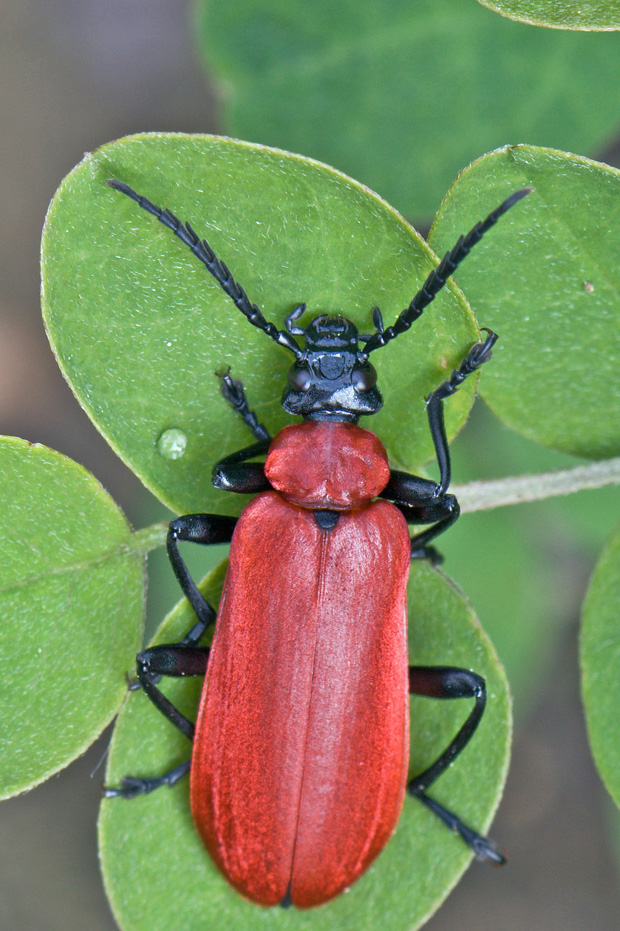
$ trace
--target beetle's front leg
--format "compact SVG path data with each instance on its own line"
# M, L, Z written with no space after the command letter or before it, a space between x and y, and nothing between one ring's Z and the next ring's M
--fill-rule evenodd
M188 646L184 643L155 645L139 653L137 657L137 670L139 683L156 708L187 737L192 741L194 733L194 724L185 717L162 693L156 684L162 676L181 677L205 675L210 649L205 647ZM188 760L159 777L151 778L128 776L123 778L119 787L104 787L104 798L119 797L129 799L140 795L147 794L164 785L171 787L187 773L190 767L190 761Z
M248 462L248 460L265 454L268 450L271 440L267 437L247 447L229 454L216 462L212 472L213 485L221 490L237 493L248 494L256 494L272 488L264 473L264 462Z
M246 397L244 385L239 381L230 376L230 366L223 375L216 373L221 380L221 393L224 398L241 418L244 423L251 431L256 440L260 442L272 440L268 431L259 421L255 413L250 408Z
M460 514L460 506L455 496L451 494L445 494L423 506L423 519L414 519L412 523L424 523L428 521L436 521L431 527L413 536L411 542L411 559L429 559L435 566L443 561L443 557L433 546L429 546L430 541L449 528L458 518Z
M435 563L441 562L441 557L429 542L450 527L459 518L460 510L456 497L447 492L451 476L451 462L443 415L443 401L456 392L465 379L489 360L497 337L491 330L485 341L472 346L458 368L453 371L449 379L440 385L427 399L428 420L440 473L439 483L395 470L391 472L390 481L380 496L393 501L402 512L410 524L434 524L412 538L411 558L426 558Z
M443 401L456 392L465 379L491 358L492 348L498 337L490 330L484 328L488 335L485 341L473 345L457 369L453 371L451 376L426 398L429 426L434 445L440 473L440 480L436 488L435 496L440 497L445 494L450 482L451 474L451 466L449 450L445 429L443 409Z

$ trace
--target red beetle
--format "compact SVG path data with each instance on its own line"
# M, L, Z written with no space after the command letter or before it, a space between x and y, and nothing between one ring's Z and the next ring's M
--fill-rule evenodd
M490 357L496 334L472 346L457 370L427 398L429 424L440 469L439 483L390 469L384 447L375 435L357 426L358 417L376 412L383 404L369 355L409 328L484 233L530 189L516 192L448 252L392 327L384 328L379 309L373 311L374 334L363 335L343 316L318 316L303 329L296 325L306 306L298 305L286 319L285 332L268 322L207 244L189 226L115 179L107 184L135 200L189 246L249 321L294 355L282 404L287 412L303 416L303 422L285 428L272 440L247 404L243 385L225 374L221 391L253 433L256 443L219 461L212 472L215 486L233 492L258 493L238 519L197 513L171 521L167 547L174 570L198 620L181 643L155 646L138 654L138 679L156 706L194 742L192 760L155 779L126 777L119 788L106 788L106 797L131 797L174 783L190 769L191 809L196 827L217 866L235 889L257 904L313 907L327 902L355 882L379 854L395 829L406 791L423 801L483 859L504 862L494 845L429 796L426 790L466 745L480 721L486 702L485 680L469 670L452 667L408 667L406 627L406 586L411 558L439 558L429 542L459 517L457 498L448 493L450 459L443 421L443 400ZM434 697L475 699L473 710L448 747L424 773L408 782L408 693ZM210 650L197 644L217 616L192 580L177 547L180 539L204 544L231 541L230 561ZM159 676L206 675L195 727L158 689ZM407 523L432 525L410 538ZM266 453L266 463L247 461Z

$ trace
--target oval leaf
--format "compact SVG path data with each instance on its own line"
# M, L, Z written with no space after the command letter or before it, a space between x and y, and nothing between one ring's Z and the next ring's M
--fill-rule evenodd
M620 29L620 3L616 0L553 0L501 0L497 3L492 0L478 0L482 5L508 18L533 25L557 29L592 31L610 31Z
M186 246L133 201L103 183L110 177L118 178L191 223L209 242L268 318L283 328L285 315L300 301L308 302L308 319L325 312L342 312L357 322L363 332L372 332L372 307L381 305L387 326L409 303L436 260L422 239L391 207L367 189L326 166L287 153L216 137L150 134L122 139L91 154L64 180L50 207L43 238L42 262L44 318L57 359L80 402L114 449L162 501L177 511L231 511L231 499L211 486L211 469L218 458L249 444L251 434L221 397L216 373L232 366L232 375L245 383L250 405L273 434L289 419L280 408L280 398L293 356L248 322ZM462 295L450 284L411 331L374 356L386 405L371 425L387 445L394 463L412 469L432 454L423 398L451 371L477 336L477 329ZM467 415L475 386L472 380L449 404L448 429L452 435Z
M620 199L620 171L574 155L529 146L503 147L479 159L461 173L443 203L428 240L438 252L448 247L463 221L477 217L482 190L486 199L492 190L498 200L515 190L531 184L535 191L512 211L512 222L502 223L480 248L482 254L475 263L466 262L458 269L458 279L481 322L500 333L492 365L488 366L480 387L485 400L501 419L530 439L562 451L590 457L606 457L620 453L620 394L615 390L620 354L620 309L617 298L620 282L620 227L616 221Z
M197 931L206 925L242 931L255 926L300 929L413 929L419 927L439 905L472 859L465 845L417 802L407 797L397 831L378 861L346 894L320 909L305 911L258 908L240 898L215 869L194 830L189 809L187 780L170 790L164 789L134 800L108 799L102 803L100 822L100 850L106 888L119 926L127 931L166 931L175 926ZM489 702L486 714L472 742L430 793L480 830L486 830L499 799L506 771L510 733L508 692L503 672L470 607L445 577L427 565L413 565L410 582L410 659L417 664L453 664L475 669L487 678ZM159 774L189 757L189 743L153 708L145 694L131 694L119 718L110 752L107 785L117 785L125 774ZM438 702L414 696L411 701L412 727L411 775L424 769L445 748L467 715L471 702ZM201 682L168 681L165 691L189 716L194 718ZM157 642L176 640L192 626L192 615L184 601L167 619L156 637ZM207 578L207 596L216 602L223 581L222 568Z
M133 667L133 658L141 642L143 593L143 558L129 549L131 531L121 512L92 475L72 461L51 450L9 437L0 440L0 512L2 551L0 674L2 685L3 738L0 759L0 797L5 797L29 789L79 756L115 715L126 691L124 671Z
M458 170L481 153L516 139L589 153L602 150L617 129L620 103L620 57L614 35L579 35L534 29L499 17L475 3L434 0L381 3L370 0L263 1L258 12L255 0L200 0L197 29L208 72L221 82L220 106L225 132L318 157L366 182L410 217L430 216ZM542 1L546 9L557 4Z
M471 593L478 615L495 644L505 666L514 698L516 716L522 720L538 698L539 691L548 676L549 661L557 644L559 622L562 618L557 606L557 575L548 564L548 550L544 550L526 517L516 509L503 509L463 515L452 532L441 541L441 550L446 558L445 564L455 579Z
M492 640L505 667L514 701L515 716L519 719L534 706L549 675L549 666L558 652L558 641L573 618L575 600L581 596L579 576L574 574L567 580L567 570L576 559L591 563L598 556L620 513L620 487L600 488L538 502L528 507L506 507L472 513L467 511L467 487L460 482L492 479L505 474L534 474L577 465L578 459L540 446L505 428L482 404L477 406L473 417L451 448L453 484L450 490L459 498L462 509L461 518L439 541L445 567L468 594L484 628Z
M620 530L617 530L606 546L593 574L583 608L581 642L582 691L592 753L604 783L616 804L620 807L620 742L618 738L618 722L620 718L620 703L618 685L620 678L620 633L618 627L618 605L620 601Z

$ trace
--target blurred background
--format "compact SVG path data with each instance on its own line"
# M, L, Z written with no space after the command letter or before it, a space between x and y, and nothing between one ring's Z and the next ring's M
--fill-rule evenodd
M620 84L608 85L607 110L591 120L588 139L567 140L572 124L563 103L557 106L559 129L546 130L544 112L536 125L482 125L436 167L431 157L434 134L457 128L430 124L424 112L412 129L428 145L411 156L410 176L421 166L420 189L393 180L400 172L379 150L359 161L327 139L286 136L276 119L253 125L232 98L230 60L257 50L230 12L230 48L216 47L213 54L225 80L210 83L196 49L189 0L0 0L0 174L2 217L0 232L0 431L59 449L90 469L118 501L135 527L165 516L93 428L64 383L51 354L40 319L38 249L46 207L61 179L89 150L120 136L141 131L234 132L247 125L247 139L290 147L330 161L374 187L425 232L432 212L459 168L488 149L510 141L555 145L620 165L620 104L612 99ZM620 891L615 816L590 759L579 700L577 637L579 608L597 553L617 522L619 495L614 491L582 494L576 503L523 506L509 515L479 515L463 518L444 547L447 569L469 594L511 675L516 694L517 730L508 789L491 833L510 856L510 865L500 872L476 863L427 927L435 931L451 928L509 931L525 928L612 931L620 926ZM115 928L98 876L95 828L107 734L84 757L36 790L0 805L0 931L111 931ZM495 476L568 463L570 458L543 453L505 431L479 410L455 445L455 478ZM604 37L605 46L584 45L580 65L598 62L592 81L605 81L620 64L620 45L615 35ZM172 575L160 559L148 611L156 622L176 598L173 587L158 584ZM433 80L433 99L447 101L456 95L449 73ZM506 22L472 4L492 32ZM519 40L541 43L541 31L518 26ZM576 37L560 37L558 48L571 49ZM368 152L361 129L355 146ZM376 140L382 127L374 125L367 132ZM488 110L485 88L477 106ZM611 55L608 73L599 61ZM499 551L508 570L495 564Z

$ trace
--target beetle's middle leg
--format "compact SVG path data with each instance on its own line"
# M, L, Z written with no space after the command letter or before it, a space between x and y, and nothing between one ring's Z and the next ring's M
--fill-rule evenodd
M388 484L380 496L392 501L404 515L409 524L433 524L429 528L413 536L411 542L411 558L421 558L428 559L435 564L441 562L442 556L428 543L446 530L458 519L460 512L458 501L454 495L447 493L437 493L438 486L436 482L392 469Z
M407 791L421 801L441 819L453 832L458 833L479 859L488 860L498 865L505 863L505 858L497 851L493 842L479 834L463 822L453 813L427 795L426 791L457 757L471 739L482 717L486 704L486 688L484 678L469 670L450 666L424 667L409 667L409 691L413 694L442 699L473 698L475 702L472 711L449 745L427 769L409 782Z
M186 564L179 551L178 542L183 541L199 543L205 545L219 543L230 542L237 518L208 514L193 514L179 517L170 522L167 538L167 551L173 569L183 592L189 601L198 619L181 642L187 645L194 645L199 641L207 629L215 622L216 612L203 596L190 574Z
M181 642L187 645L196 644L215 621L216 611L206 600L192 578L178 548L178 542L192 542L205 545L230 542L238 518L209 514L192 514L179 517L170 522L167 538L167 550L170 561L181 588L196 613L197 621ZM265 439L225 457L215 464L213 472L213 482L216 487L239 493L258 493L271 487L264 474L264 464L244 461L266 451L270 441Z
M140 652L137 657L137 668L139 684L158 710L187 737L192 741L194 733L194 724L181 713L160 690L156 684L162 676L180 677L205 675L210 649L205 647L189 646L183 642L179 643L157 645ZM123 778L119 787L104 787L104 798L122 797L130 798L149 793L164 785L173 786L189 771L190 761L188 760L159 777L151 778L128 776Z

